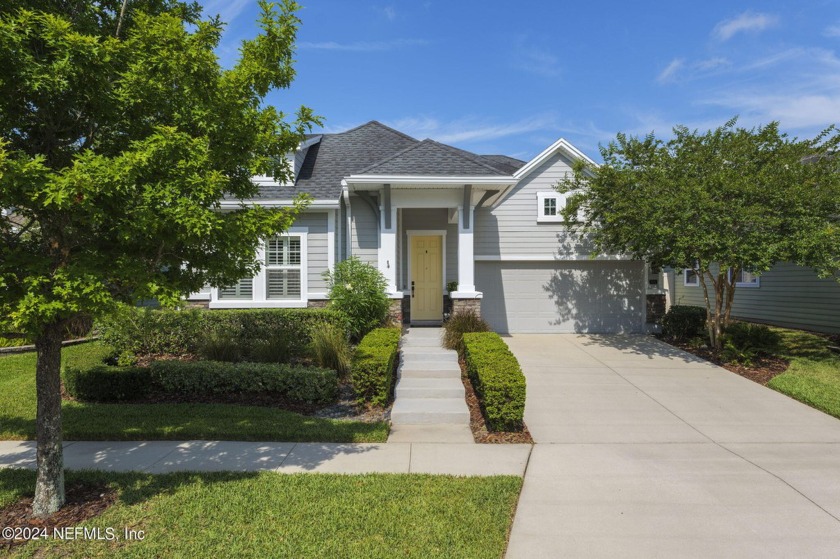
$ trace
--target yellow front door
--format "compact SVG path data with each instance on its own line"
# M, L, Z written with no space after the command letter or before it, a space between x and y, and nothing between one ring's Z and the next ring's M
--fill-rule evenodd
M442 249L442 236L411 236L411 306L410 315L412 321L437 320L443 320L443 272Z

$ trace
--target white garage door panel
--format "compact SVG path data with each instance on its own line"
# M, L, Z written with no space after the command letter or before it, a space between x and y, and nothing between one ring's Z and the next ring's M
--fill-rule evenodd
M480 262L476 264L476 288L484 294L481 306L482 316L497 332L577 332L600 333L639 332L643 328L644 306L644 263L638 262L591 261L576 261L567 263L545 262Z

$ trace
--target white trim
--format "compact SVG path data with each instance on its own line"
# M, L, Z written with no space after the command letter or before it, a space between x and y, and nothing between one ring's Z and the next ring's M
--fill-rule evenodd
M700 274L691 268L683 268L683 279L684 287L700 287ZM690 272L694 273L695 281L694 283L688 283L688 273L686 272Z
M529 174L545 162L557 152L561 151L573 159L583 160L592 165L597 166L595 162L572 144L563 138L560 138L538 155L514 173L513 177L518 180Z
M350 175L343 180L348 184L371 185L380 185L386 183L393 185L408 184L433 184L443 186L450 186L454 188L462 188L464 184L481 185L508 185L517 180L512 176L439 176L417 175Z
M525 261L544 262L551 261L559 263L573 261L626 261L631 262L635 260L616 255L600 255L593 258L588 254L577 254L572 257L561 257L551 254L545 254L527 255L515 254L509 255L475 255L474 261Z
M242 207L254 206L263 207L290 207L294 205L295 200L287 199L275 199L261 200L247 199L242 201L236 200L224 200L219 202L220 209L238 209ZM336 200L315 200L310 202L304 210L306 212L329 210L337 209L340 207Z
M327 251L328 269L331 273L335 267L336 259L336 253L335 248L336 238L335 240L336 232L336 210L331 210L327 212Z
M446 242L447 230L414 230L405 230L407 241L407 276L405 286L410 291L412 257L411 240L412 236L442 236L442 294L446 293L446 279L447 275L446 264L447 260L446 255Z
M564 220L561 212L565 205L565 197L557 191L549 192L545 191L536 193L537 201L537 223L552 223L563 222ZM555 200L556 208L556 214L552 216L544 214L545 205L545 201L550 199Z
M296 300L283 301L279 300L265 300L261 301L241 300L212 300L207 307L210 309L234 309L257 308L306 308L309 303L305 300L300 301Z
M349 194L349 189L344 181L342 181L342 198L344 199L344 203L346 216L346 235L345 258L349 259L352 255L352 223L351 206Z

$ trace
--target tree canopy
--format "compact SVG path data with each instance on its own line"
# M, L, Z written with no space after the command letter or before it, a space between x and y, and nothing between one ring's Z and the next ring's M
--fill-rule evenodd
M287 228L306 202L303 198L285 210L242 205L233 211L221 211L221 200L245 200L258 194L252 175L271 175L282 181L291 178L286 154L293 151L318 119L306 106L289 115L263 101L269 90L288 87L294 76L292 55L298 25L297 4L290 0L275 3L261 2L260 35L241 44L239 61L230 69L221 68L215 53L225 25L217 18L203 18L199 5L172 0L10 0L0 4L0 209L0 314L12 328L35 339L38 352L39 436L39 482L35 507L43 513L63 499L44 500L41 452L60 457L59 353L61 325L81 314L94 315L109 311L117 302L133 302L147 297L170 302L205 285L227 285L255 271L255 251L262 238Z
M557 189L569 194L563 214L570 223L584 216L574 227L593 242L598 251L646 260L654 267L693 268L701 279L707 300L713 342L728 319L739 270L760 274L781 260L815 268L823 277L840 271L840 135L832 126L813 139L797 139L780 132L778 122L751 129L738 127L736 118L716 129L701 133L678 125L668 141L651 134L642 138L621 135L600 150L605 163L599 166L577 163L572 174L560 182Z

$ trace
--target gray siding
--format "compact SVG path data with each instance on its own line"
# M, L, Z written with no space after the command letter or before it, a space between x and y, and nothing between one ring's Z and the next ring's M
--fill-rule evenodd
M555 184L571 170L571 162L558 153L549 159L517 184L496 209L482 208L475 213L475 256L554 255L560 259L587 258L591 248L587 246L583 246L566 231L566 227L561 223L537 223L537 192L553 192Z
M361 261L369 263L375 266L378 265L378 225L375 215L370 207L362 200L355 196L351 196L352 240L352 247L351 245L352 256L357 256Z
M840 332L840 283L832 279L819 279L812 270L789 263L779 263L760 276L760 287L754 288L737 287L732 312L733 316L743 319L823 332ZM674 304L705 306L702 287L685 286L682 272L675 274Z
M322 293L326 291L326 285L321 274L328 269L327 231L327 212L320 213L307 213L301 214L292 227L308 227L307 243L308 265L308 292Z

